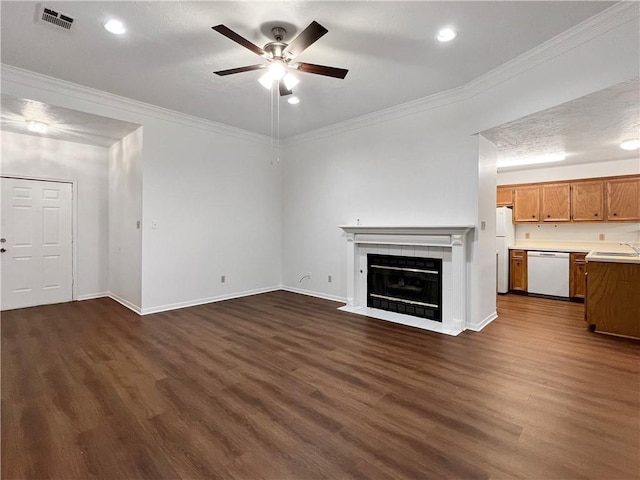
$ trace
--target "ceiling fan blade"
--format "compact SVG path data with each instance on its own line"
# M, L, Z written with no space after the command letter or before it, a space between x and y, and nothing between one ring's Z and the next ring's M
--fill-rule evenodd
M343 79L347 76L348 70L340 68L326 66L307 63L299 62L290 66L303 72L321 75Z
M294 39L289 44L284 50L284 52L289 54L292 58L297 56L303 52L307 48L328 32L327 29L315 21L314 21Z
M280 96L284 96L289 95L293 93L292 90L287 89L286 85L285 84L282 80L278 82L279 84L279 92Z
M257 65L253 65L242 67L213 72L214 73L220 76L224 76L239 73L256 70L264 68L267 65L263 64L259 64Z
M265 56L266 54L263 49L259 47L251 42L230 29L224 25L221 24L216 26L212 27L212 29L220 33L235 42L255 53L261 56Z

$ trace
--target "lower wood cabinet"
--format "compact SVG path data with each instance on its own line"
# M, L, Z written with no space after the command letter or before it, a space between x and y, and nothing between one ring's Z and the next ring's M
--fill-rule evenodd
M599 332L635 338L640 338L640 274L640 263L614 263L589 261L587 265L587 286L585 302L585 311L588 328Z
M586 280L585 276L586 272L586 262L585 258L587 254L585 253L570 253L570 262L569 285L569 294L571 298L584 298L586 289Z
M510 290L517 291L527 292L528 286L527 279L528 275L527 268L527 250L510 250Z

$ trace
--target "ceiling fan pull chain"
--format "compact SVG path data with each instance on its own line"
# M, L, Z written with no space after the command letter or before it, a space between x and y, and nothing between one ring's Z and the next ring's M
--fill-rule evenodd
M277 105L277 146L276 144L277 151L277 163L281 162L280 161L280 155L279 157L280 149L280 100L277 95L276 97Z

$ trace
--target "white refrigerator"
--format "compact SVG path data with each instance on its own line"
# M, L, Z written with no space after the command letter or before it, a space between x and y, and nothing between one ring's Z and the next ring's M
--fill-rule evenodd
M509 247L513 245L515 241L515 230L512 218L512 209L505 207L498 207L496 210L496 242L497 264L497 293L507 293L509 289Z

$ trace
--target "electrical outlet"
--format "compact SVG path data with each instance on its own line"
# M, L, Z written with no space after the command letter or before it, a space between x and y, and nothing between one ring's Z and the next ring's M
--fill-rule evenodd
M486 223L485 221L481 221L480 229L483 230L487 229L486 228Z
M527 232L525 234L525 239L530 239L530 234L531 233Z
M600 235L599 233L599 239L600 241L604 241L605 239L605 234L601 233Z
M221 283L225 283L226 281L226 277L225 275L221 275L220 280Z
M151 223L151 228L153 229L157 229L158 227L158 222L157 220L153 220Z
M332 283L332 276L330 275L328 275L328 283Z

